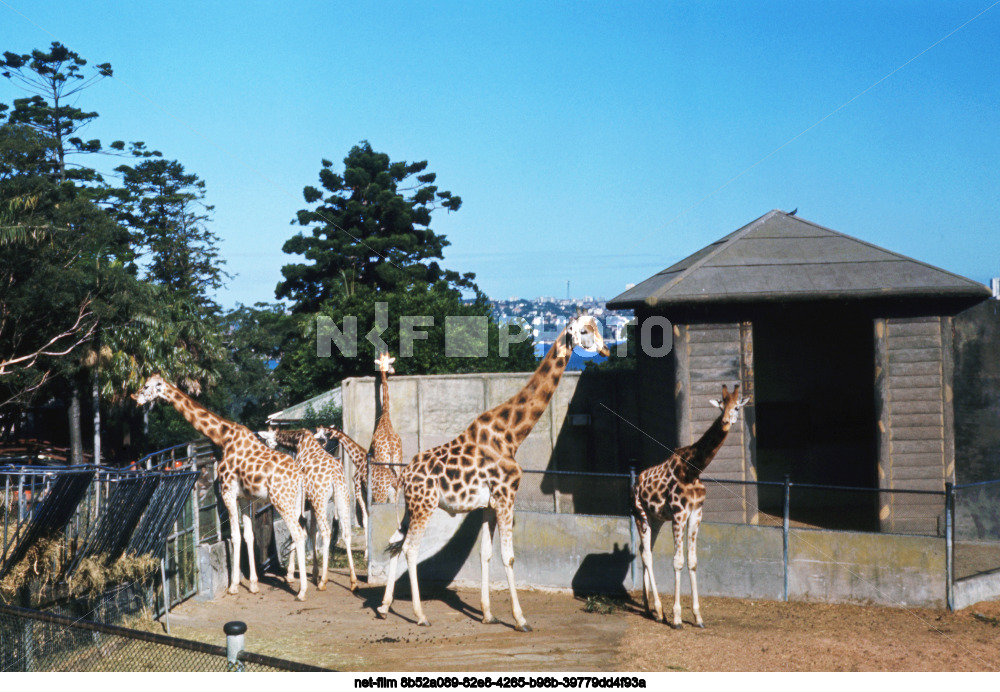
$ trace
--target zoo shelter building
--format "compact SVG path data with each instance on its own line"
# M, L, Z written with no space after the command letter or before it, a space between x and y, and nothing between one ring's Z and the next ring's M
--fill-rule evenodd
M752 400L704 476L731 481L770 481L861 488L864 493L793 492L791 518L813 526L941 535L943 518L941 496L883 492L889 490L945 490L945 483L1000 478L1000 406L1000 316L990 291L981 284L776 209L632 287L608 303L610 309L634 309L640 325L649 317L667 318L672 326L673 348L664 357L653 357L637 348L640 425L655 438L644 441L643 466L662 461L665 449L695 442L719 413L708 401L736 383ZM764 484L709 484L705 520L756 524L781 513L781 487Z

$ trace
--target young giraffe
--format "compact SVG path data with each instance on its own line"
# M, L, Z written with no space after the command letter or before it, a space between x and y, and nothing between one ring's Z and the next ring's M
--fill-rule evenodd
M399 554L403 553L407 562L411 587L413 610L419 625L430 625L421 608L417 576L419 544L432 514L438 506L452 514L484 508L481 554L482 576L482 620L486 625L497 622L490 610L488 565L492 552L493 530L499 525L501 552L511 597L513 615L518 631L530 631L519 604L513 571L514 556L512 534L514 500L522 473L514 454L547 408L576 344L608 354L593 317L582 315L573 319L561 333L523 389L505 402L482 414L462 433L452 441L416 455L399 477L406 503L406 514L389 547L391 555L383 604L376 610L380 617L386 617L392 602Z
M353 483L356 500L361 510L363 527L367 536L368 517L366 508L367 502L366 494L368 466L368 456L364 448L342 431L331 426L318 428L316 432L317 438L320 442L326 442L327 439L336 438L353 464ZM395 500L398 484L398 477L392 466L372 465L372 502L377 503L390 503ZM365 543L365 558L368 558L368 543L366 538Z
M686 528L688 539L688 566L696 625L703 628L704 624L700 612L696 575L697 562L696 545L706 491L700 476L722 446L732 425L738 421L738 412L750 399L738 397L739 385L734 386L732 394L724 384L722 400L711 400L712 405L721 409L721 414L694 445L676 449L666 461L643 471L638 477L632 490L633 514L640 538L643 569L643 591L645 607L649 612L649 592L653 595L656 621L663 622L662 606L653 574L652 561L652 542L654 521L657 527L669 518L672 522L674 549L675 597L673 609L673 628L681 629L680 580L684 561L683 542Z
M231 535L230 541L232 560L229 594L236 594L240 581L240 520L238 497L243 495L259 499L269 499L287 525L297 551L300 574L305 574L305 534L299 523L303 486L303 476L291 458L268 447L244 426L228 421L209 411L155 373L148 379L140 391L131 397L141 406L160 398L172 404L190 424L222 449L222 457L217 469L221 497L228 513ZM254 555L251 516L243 515L244 533L249 557L250 593L259 592ZM306 580L302 578L297 598L305 600Z
M358 584L351 549L351 535L349 523L349 497L343 463L325 450L309 430L268 430L260 435L272 447L282 446L295 451L295 461L305 477L305 495L312 507L312 522L314 577L317 582L317 590L325 590L328 579L329 549L332 530L326 513L328 501L333 497L349 564L351 591L357 590ZM294 562L290 557L288 573L289 580L294 579ZM322 570L316 555L317 548L321 546ZM318 541L315 533L318 526L320 537ZM300 572L300 578L305 580L305 575Z
M395 372L392 366L394 360L387 352L379 355L375 363L381 374L381 413L367 455L377 464L372 468L373 476L378 468L386 469L395 481L397 473L396 469L402 466L402 444L400 438L393 428L390 418L390 405L387 375ZM363 521L367 531L367 515L365 511L365 497L360 493L367 480L362 478L364 484L359 484L356 477L355 488L359 494L358 501L363 509ZM395 496L395 482L393 482L393 500Z

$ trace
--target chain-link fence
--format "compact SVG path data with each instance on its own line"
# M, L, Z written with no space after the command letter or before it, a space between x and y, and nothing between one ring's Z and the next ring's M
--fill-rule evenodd
M226 648L112 625L75 619L66 616L0 605L0 672L214 672L237 671L257 672L300 671L321 672L325 669L243 651L229 638Z

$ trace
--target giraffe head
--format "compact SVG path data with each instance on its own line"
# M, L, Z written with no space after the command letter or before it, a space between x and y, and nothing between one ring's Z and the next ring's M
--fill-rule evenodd
M142 406L159 398L164 398L167 390L167 384L163 378L157 373L149 377L141 389L136 393L132 394L132 398L137 402L137 405Z
M376 367L380 372L384 372L388 374L394 374L395 371L391 364L395 361L395 358L391 358L388 352L380 353L378 358L375 362Z
M278 444L277 437L277 430L270 426L267 430L256 433L270 448L276 449Z
M723 393L721 401L714 399L710 401L712 405L722 410L722 419L724 424L731 426L737 422L739 410L750 401L750 397L739 397L739 384L735 385L731 394L728 391L726 384L722 386Z
M567 326L567 334L573 346L579 346L589 351L596 351L603 356L609 356L609 350L604 343L597 320L592 316L585 314L579 314L571 320Z

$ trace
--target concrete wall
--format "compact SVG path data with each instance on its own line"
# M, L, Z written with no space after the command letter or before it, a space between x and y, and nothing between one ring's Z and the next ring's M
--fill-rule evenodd
M789 594L791 600L873 603L941 607L946 606L945 548L943 539L934 538L792 529L789 538ZM581 516L521 512L514 517L515 573L519 584L615 594L642 590L642 569L629 518ZM700 595L782 600L784 587L782 529L771 527L702 523L698 540ZM482 513L452 516L436 512L421 542L419 574L421 581L444 583L479 583L481 577L479 547ZM388 556L383 550L397 526L395 506L381 505L372 508L373 549L368 574L371 583L385 584ZM661 595L673 592L672 538L667 525L654 543L654 572ZM507 588L496 539L489 577L497 588ZM397 576L403 589L408 582L402 558ZM686 568L682 575L682 592L690 593Z
M638 465L643 436L638 427L638 402L633 371L586 372L576 371L564 375L548 407L515 456L522 469L597 472L627 472L630 465ZM402 442L404 463L408 463L416 453L449 441L465 430L478 415L515 395L528 381L530 373L477 373L458 375L412 376L389 377L391 421ZM594 494L592 485L556 479L540 474L525 474L518 493L519 506L559 507L562 512L609 513L607 493ZM344 431L364 448L369 446L376 420L376 378L349 378L342 383ZM623 511L627 493L617 493L614 511ZM667 454L661 449L661 461Z

